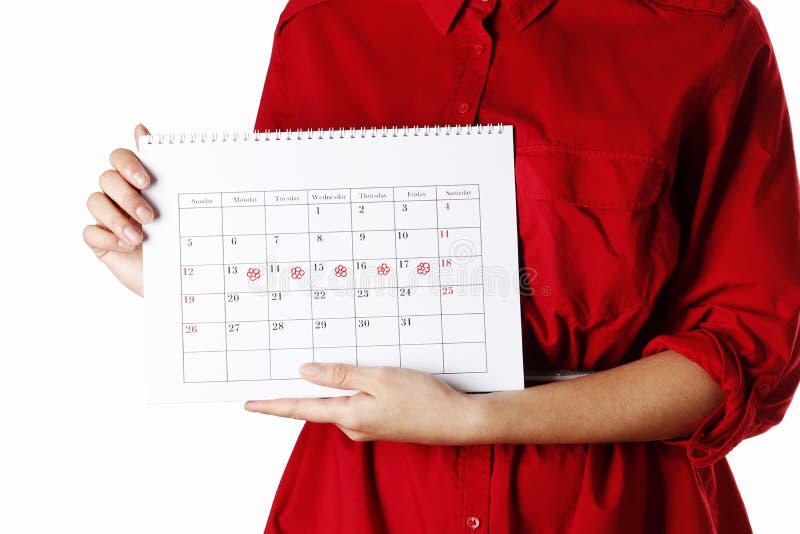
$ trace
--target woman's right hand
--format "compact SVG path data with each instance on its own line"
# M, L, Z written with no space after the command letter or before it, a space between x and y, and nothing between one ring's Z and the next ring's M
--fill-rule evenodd
M96 220L96 224L86 226L83 234L85 242L92 250L100 261L104 263L122 284L139 295L143 296L143 279L142 246L143 237L142 226L152 222L154 218L154 210L143 197L140 192L150 184L151 180L143 165L132 151L119 148L110 153L110 162L113 168L101 173L99 181L100 191L92 193L88 198L87 207ZM134 129L137 146L139 137L150 132L141 124Z

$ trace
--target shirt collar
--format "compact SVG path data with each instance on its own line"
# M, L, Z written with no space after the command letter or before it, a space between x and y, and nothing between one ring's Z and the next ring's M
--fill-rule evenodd
M511 17L517 29L521 31L531 23L556 0L503 0L503 4ZM419 0L438 30L443 34L447 33L461 8L467 0Z

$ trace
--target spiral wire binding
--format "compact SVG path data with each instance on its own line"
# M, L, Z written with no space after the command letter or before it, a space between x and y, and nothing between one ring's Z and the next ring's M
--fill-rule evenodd
M248 142L313 139L359 138L461 135L476 135L502 133L505 125L501 123L489 124L471 125L439 125L376 127L359 127L319 129L315 130L309 129L249 131L177 132L149 134L143 137L143 142L147 144L182 144L205 143Z

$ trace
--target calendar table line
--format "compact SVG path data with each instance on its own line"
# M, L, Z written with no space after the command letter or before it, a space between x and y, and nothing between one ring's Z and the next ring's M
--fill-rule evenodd
M301 259L290 261L260 261L262 260L247 262L213 263L185 263L180 266L185 267L218 267L260 264L276 264L287 265L299 263L342 262L367 261L395 261L406 260L429 259L437 258L432 255L430 256L411 256L393 257L389 256L379 257L361 257L342 259L344 258L335 258L327 259L323 258L305 259ZM478 253L471 255L448 256L438 259L450 259L454 260L480 258L482 255ZM407 268L411 271L411 266ZM399 267L402 269L406 267Z
M185 239L211 237L263 237L293 235L322 234L338 234L383 233L403 231L425 231L456 230L469 229L476 230L480 229L480 226L470 226L460 225L458 226L428 227L412 227L398 226L390 228L357 229L351 230L320 230L312 229L305 231L299 231L295 232L283 231L259 233L247 233L243 232L231 233L197 234L181 234L180 238Z
M192 192L179 193L179 195L191 195L238 194L243 194L256 192L267 193L286 193L306 191L370 191L393 190L416 190L425 189L448 188L479 187L478 183L461 183L457 184L414 184L399 186L373 186L351 187L328 187L306 188L288 188L267 190L259 189L248 189L228 191L216 191L204 193L190 193Z
M374 315L336 316L318 316L299 318L270 317L267 319L252 319L248 320L232 319L225 321L204 321L184 322L183 326L192 325L207 325L237 323L261 323L277 321L286 322L308 321L309 322L316 320L333 320L395 318L440 317L440 315L447 316L457 316L484 315L484 312L458 312L450 313L440 312L442 313L422 314L406 314L402 313L398 314Z
M290 351L320 351L328 349L362 349L391 347L400 349L404 346L429 346L452 345L485 345L486 341L449 341L441 342L437 341L435 342L404 342L400 344L374 344L364 345L360 344L354 345L329 345L312 347L310 346L280 347L266 347L260 348L238 349L200 350L195 351L191 350L185 351L185 354L193 354L233 352L245 353L248 352L262 352L267 351L271 352Z
M371 206L379 204L399 204L424 203L453 202L479 200L478 196L469 198L405 200L356 201L303 203L267 204L253 204L217 206L181 206L179 210L214 210L244 208L280 208L290 206L303 206L307 207L328 206L358 205L362 204Z
M305 381L305 379L301 377L273 377L268 378L246 379L210 380L205 380L191 381L186 383L197 384L229 383L244 382L270 382L277 381L281 382L298 381ZM433 376L459 375L482 374L487 374L488 371L471 371L429 372Z
M483 251L483 229L482 227L478 229L479 246L481 251ZM485 303L486 299L485 291L481 291L481 300L482 308L485 313L486 307ZM486 316L484 312L483 317L483 322L484 336L486 336L487 329L486 322ZM484 270L484 264L483 257L481 254L480 261L480 273L486 272ZM481 213L481 202L479 197L478 200L478 212Z
M399 317L400 313L400 303L398 298L396 302L396 310L398 318L398 321L400 321ZM393 225L396 229L396 225L397 217L396 210L394 210L392 214L393 216ZM394 245L395 258L399 257L397 244L397 240L395 240ZM400 350L399 358L401 367L402 365L402 350ZM398 343L402 343L402 339L399 336ZM398 328L402 327L402 323L398 324ZM351 230L352 228L352 216L351 218ZM398 235L402 235L401 231ZM437 208L438 211L438 205Z
M358 205L363 204L367 205L386 204L397 204L451 202L477 200L480 198L476 196L471 198L429 199L384 200L370 201L360 201L324 202L317 202L305 203L301 202L280 204L256 204L228 205L222 206L218 205L212 206L203 205L189 206L182 206L178 209L184 210L189 209L207 210L232 209L243 207L278 208L288 206L305 206L309 207L324 206ZM252 193L260 193L258 190Z
M466 284L445 283L440 286L436 283L429 285L416 285L412 284L404 285L382 285L340 287L324 287L318 286L306 289L267 289L259 291L257 290L233 290L225 292L183 293L180 295L185 296L225 295L234 293L241 294L253 294L260 295L270 293L306 293L314 291L349 292L360 289L373 289L379 291L393 289L412 289L416 288L421 289L440 288L444 287L451 288L456 288L483 287L482 283Z
M331 205L358 205L363 204L367 205L384 204L398 204L465 201L474 200L479 200L479 195L463 198L429 198L397 199L366 200L364 199L354 200L306 202L264 203L243 203L231 205L202 205L180 206L179 209L219 209L245 207L264 207L303 206L313 207ZM230 193L223 194L263 194L263 191L246 191L248 192ZM205 194L189 193L185 195L196 196ZM298 190L297 192L303 192L303 190Z

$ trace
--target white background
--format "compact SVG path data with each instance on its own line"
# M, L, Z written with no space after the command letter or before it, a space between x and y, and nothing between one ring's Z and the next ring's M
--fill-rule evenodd
M90 533L260 533L300 423L246 413L239 403L148 408L143 402L141 301L118 285L82 243L81 231L90 220L84 203L106 166L109 149L131 145L133 127L140 120L155 130L248 129L253 125L268 59L274 25L286 1L139 0L135 2L83 0L3 3L0 14L0 153L2 256L0 278L3 317L0 326L0 531L11 533L73 532ZM800 435L800 406L795 402L782 425L739 446L730 457L756 532L794 532L800 467L795 448ZM800 8L784 0L757 0L776 49L794 122L800 125L800 66L790 51L800 44L796 23Z

